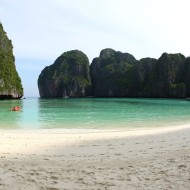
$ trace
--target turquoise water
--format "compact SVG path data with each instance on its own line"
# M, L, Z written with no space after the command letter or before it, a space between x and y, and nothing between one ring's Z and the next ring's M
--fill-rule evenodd
M51 99L29 98L21 100L6 100L0 101L0 128L8 128L6 129L15 128L33 129L46 128L83 129L129 129L137 127L137 128L158 127L185 124L190 122L190 100L158 99L146 99L108 98L92 98L70 99ZM13 107L18 105L23 109L19 112L8 111Z

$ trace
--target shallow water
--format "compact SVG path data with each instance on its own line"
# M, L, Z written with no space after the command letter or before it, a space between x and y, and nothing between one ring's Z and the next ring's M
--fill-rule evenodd
M8 129L12 128L35 129L51 128L78 129L126 129L169 126L190 123L190 100L172 99L155 99L115 98L92 98L70 99L51 99L29 98L21 100L6 100L0 101L0 128L4 128ZM8 111L13 107L18 105L23 109L19 112Z

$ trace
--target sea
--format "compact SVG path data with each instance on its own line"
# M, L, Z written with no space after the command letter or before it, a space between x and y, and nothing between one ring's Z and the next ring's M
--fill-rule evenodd
M31 98L25 98L27 99L15 100L0 100L0 129L7 129L57 129L76 130L74 129L89 130L132 130L142 128L177 126L190 123L190 100L186 99L154 99L132 98L67 98L53 99ZM21 106L21 111L14 112L9 110L15 106Z

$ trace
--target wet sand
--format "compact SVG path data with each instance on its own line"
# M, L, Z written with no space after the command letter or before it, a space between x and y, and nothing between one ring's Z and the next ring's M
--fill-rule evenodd
M189 190L190 186L190 125L186 125L173 128L165 128L124 131L96 131L92 133L91 131L77 131L70 133L64 130L0 130L0 190L23 190L59 190L88 189L132 190L147 189L145 190L159 189L168 190L170 189Z

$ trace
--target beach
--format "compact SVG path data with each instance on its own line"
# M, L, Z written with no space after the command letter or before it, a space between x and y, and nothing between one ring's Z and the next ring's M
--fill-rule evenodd
M127 189L131 190L144 189L178 189L180 190L189 189L190 185L190 125L183 125L183 126L163 128L152 128L144 129L119 131L115 130L109 131L104 130L90 131L85 131L75 130L71 132L64 130L58 130L54 129L50 130L5 130L1 129L0 134L0 189L5 190L20 189L35 190L92 189Z

